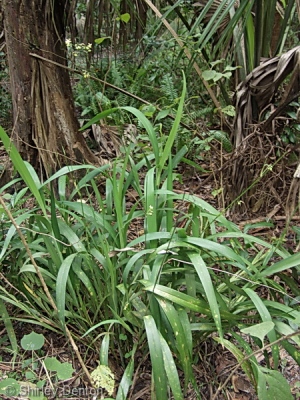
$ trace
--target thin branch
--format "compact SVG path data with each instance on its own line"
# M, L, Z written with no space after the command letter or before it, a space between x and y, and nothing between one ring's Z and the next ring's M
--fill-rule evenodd
M221 390L223 390L230 380L234 374L241 366L244 362L248 360L253 356L257 354L259 354L265 350L283 341L298 335L300 334L300 330L299 330L285 336L283 336L275 341L266 345L259 349L244 357L236 366L229 375L224 382L217 390L212 399L213 400L217 400L217 397Z
M144 0L151 9L153 10L157 17L161 19L163 23L174 38L178 44L183 50L185 54L189 61L192 61L192 57L191 53L184 43L180 38L175 31L168 22L162 15L155 5L150 1L152 0ZM193 66L196 72L202 81L211 98L217 109L219 114L220 114L221 119L223 119L222 111L221 110L221 106L214 93L207 81L204 80L202 76L202 72L196 62L193 62Z
M89 78L95 81L97 81L116 90L145 104L150 105L151 105L151 103L131 93L108 82L92 76L90 74ZM82 71L67 66L54 61L46 58L34 53L29 53L29 55L33 57L44 61L55 65L61 68L65 69L69 71L83 76L84 75Z
M89 74L89 78L93 80L101 83L104 85L116 90L117 91L142 103L147 105L151 105L151 103L131 93L108 82L95 77ZM29 53L29 55L33 57L44 61L55 65L59 67L67 70L73 73L80 74L78 75L84 76L83 72L80 72L82 71L67 66L46 58L34 53ZM187 129L192 129L188 125L180 121L180 125ZM173 120L175 120L174 116L170 114L166 115ZM161 111L161 109L157 107L156 107L158 111Z
M262 123L262 131L264 132L268 130L269 126L273 120L285 110L285 109L290 103L299 98L300 94L300 92L298 92L292 96L288 97L283 103L279 105L277 109L271 113L267 120Z

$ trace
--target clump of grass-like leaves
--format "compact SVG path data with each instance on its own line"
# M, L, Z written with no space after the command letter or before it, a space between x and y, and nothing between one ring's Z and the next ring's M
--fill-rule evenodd
M276 246L241 231L218 211L198 196L174 191L175 169L187 150L184 146L178 154L171 155L182 112L185 90L185 85L174 124L163 147L159 145L153 126L141 112L128 106L123 108L136 116L148 135L153 151L136 164L129 149L122 160L116 160L112 166L95 167L88 165L63 167L45 182L41 182L33 168L22 160L4 131L0 128L0 136L20 177L23 187L10 196L3 194L16 180L1 189L1 272L15 289L3 284L0 290L0 307L13 349L17 353L17 345L12 322L14 316L8 314L6 305L10 304L22 311L16 318L24 323L36 324L58 332L72 331L74 337L89 344L100 341L100 365L108 366L108 359L114 355L121 360L124 373L116 392L116 399L128 399L136 366L135 352L150 353L152 367L153 389L156 399L167 400L170 389L175 399L183 399L186 387L190 382L197 391L193 370L195 338L204 340L210 335L232 352L255 387L261 399L266 399L271 390L281 391L283 399L292 398L287 383L277 370L280 360L280 345L299 363L298 353L300 316L297 277L299 273L300 255L290 253L281 246ZM268 354L264 352L267 368L260 365L253 354L254 345L259 347L270 346L273 369ZM68 177L78 170L85 171L72 190L68 191ZM25 201L30 198L32 206L28 210L25 206ZM95 117L90 124L103 117L103 113ZM98 186L99 181L106 182L100 191ZM180 379L179 370L184 372L184 382ZM272 384L280 381L280 389ZM10 213L14 223L6 216Z

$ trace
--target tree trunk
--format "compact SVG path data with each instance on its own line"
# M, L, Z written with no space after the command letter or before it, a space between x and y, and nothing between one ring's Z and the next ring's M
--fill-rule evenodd
M99 163L99 161L87 147L83 137L79 130L78 122L76 117L69 74L67 70L51 63L32 56L34 54L60 64L67 65L65 39L65 18L68 14L68 0L4 0L4 20L13 105L14 127L12 137L23 158L27 160L36 168L42 166L48 176L63 165L81 162Z
M137 0L136 3L137 12L136 23L136 29L135 38L137 42L141 41L143 36L144 35L147 21L147 8L146 3L142 0Z

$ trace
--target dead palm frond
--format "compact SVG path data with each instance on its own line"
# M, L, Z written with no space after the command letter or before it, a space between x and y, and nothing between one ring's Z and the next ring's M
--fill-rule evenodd
M236 116L234 124L234 133L236 153L236 159L232 164L229 174L231 182L228 186L227 191L230 201L240 197L240 205L234 207L235 211L241 212L258 211L257 207L265 206L266 210L271 206L275 198L278 203L281 197L277 191L277 185L281 185L281 190L284 196L285 181L290 178L283 171L287 170L286 160L281 162L276 168L271 167L269 176L265 176L269 165L274 165L274 160L278 159L276 150L278 138L280 143L278 128L279 123L275 124L275 120L283 117L289 105L299 97L300 93L300 45L279 56L263 61L260 66L254 69L238 87L236 94ZM254 186L263 179L263 186Z
M266 130L273 119L282 114L288 105L299 96L300 84L300 46L297 46L279 57L275 57L265 61L248 75L245 81L241 82L238 87L236 93L236 116L234 126L235 144L237 148L258 123L262 123L262 127ZM262 111L266 109L271 103L278 91L280 86L283 82L291 73L290 85L289 83L281 93L281 103L265 121L260 121L259 119Z

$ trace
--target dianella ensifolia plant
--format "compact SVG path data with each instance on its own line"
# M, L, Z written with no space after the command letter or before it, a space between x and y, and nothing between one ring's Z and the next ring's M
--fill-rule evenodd
M187 85L183 77L183 88L175 120L162 145L152 124L141 111L131 107L121 107L137 119L148 137L152 149L137 164L132 156L134 143L124 149L124 156L107 165L99 167L89 165L65 166L43 183L29 164L23 161L6 133L0 128L0 136L20 177L13 196L3 203L0 263L1 272L16 290L2 284L0 291L2 313L13 349L17 347L12 322L16 319L24 323L37 324L57 332L72 331L76 339L89 345L100 342L100 364L107 367L110 356L121 360L124 373L117 391L117 399L126 399L137 366L135 356L137 350L151 357L153 392L157 399L165 400L171 391L175 399L182 399L189 383L193 384L196 395L200 398L192 367L195 360L195 346L212 336L231 351L257 390L261 399L266 398L271 380L281 379L281 390L284 395L289 392L288 385L278 372L271 369L271 357L275 370L280 362L281 345L299 362L295 345L300 343L296 334L300 324L298 277L300 254L292 255L279 244L274 245L240 230L237 226L199 196L174 190L173 185L178 176L177 167L188 149L184 145L176 154L173 144L179 131ZM252 354L254 348L269 346L272 353L264 352L266 367L262 368ZM119 109L114 108L96 115L83 129ZM17 181L13 181L0 190L2 199L7 189L13 188ZM9 315L7 310L10 303L17 311ZM32 200L30 208L23 206L28 199ZM19 230L28 246L21 243ZM261 286L268 293L261 297ZM283 281L290 287L287 295L284 285ZM14 219L15 225L8 218L9 212ZM280 276L281 280L273 280L274 275ZM184 380L180 377L179 370L183 371ZM36 263L40 276L32 261ZM287 276L286 271L294 271Z

